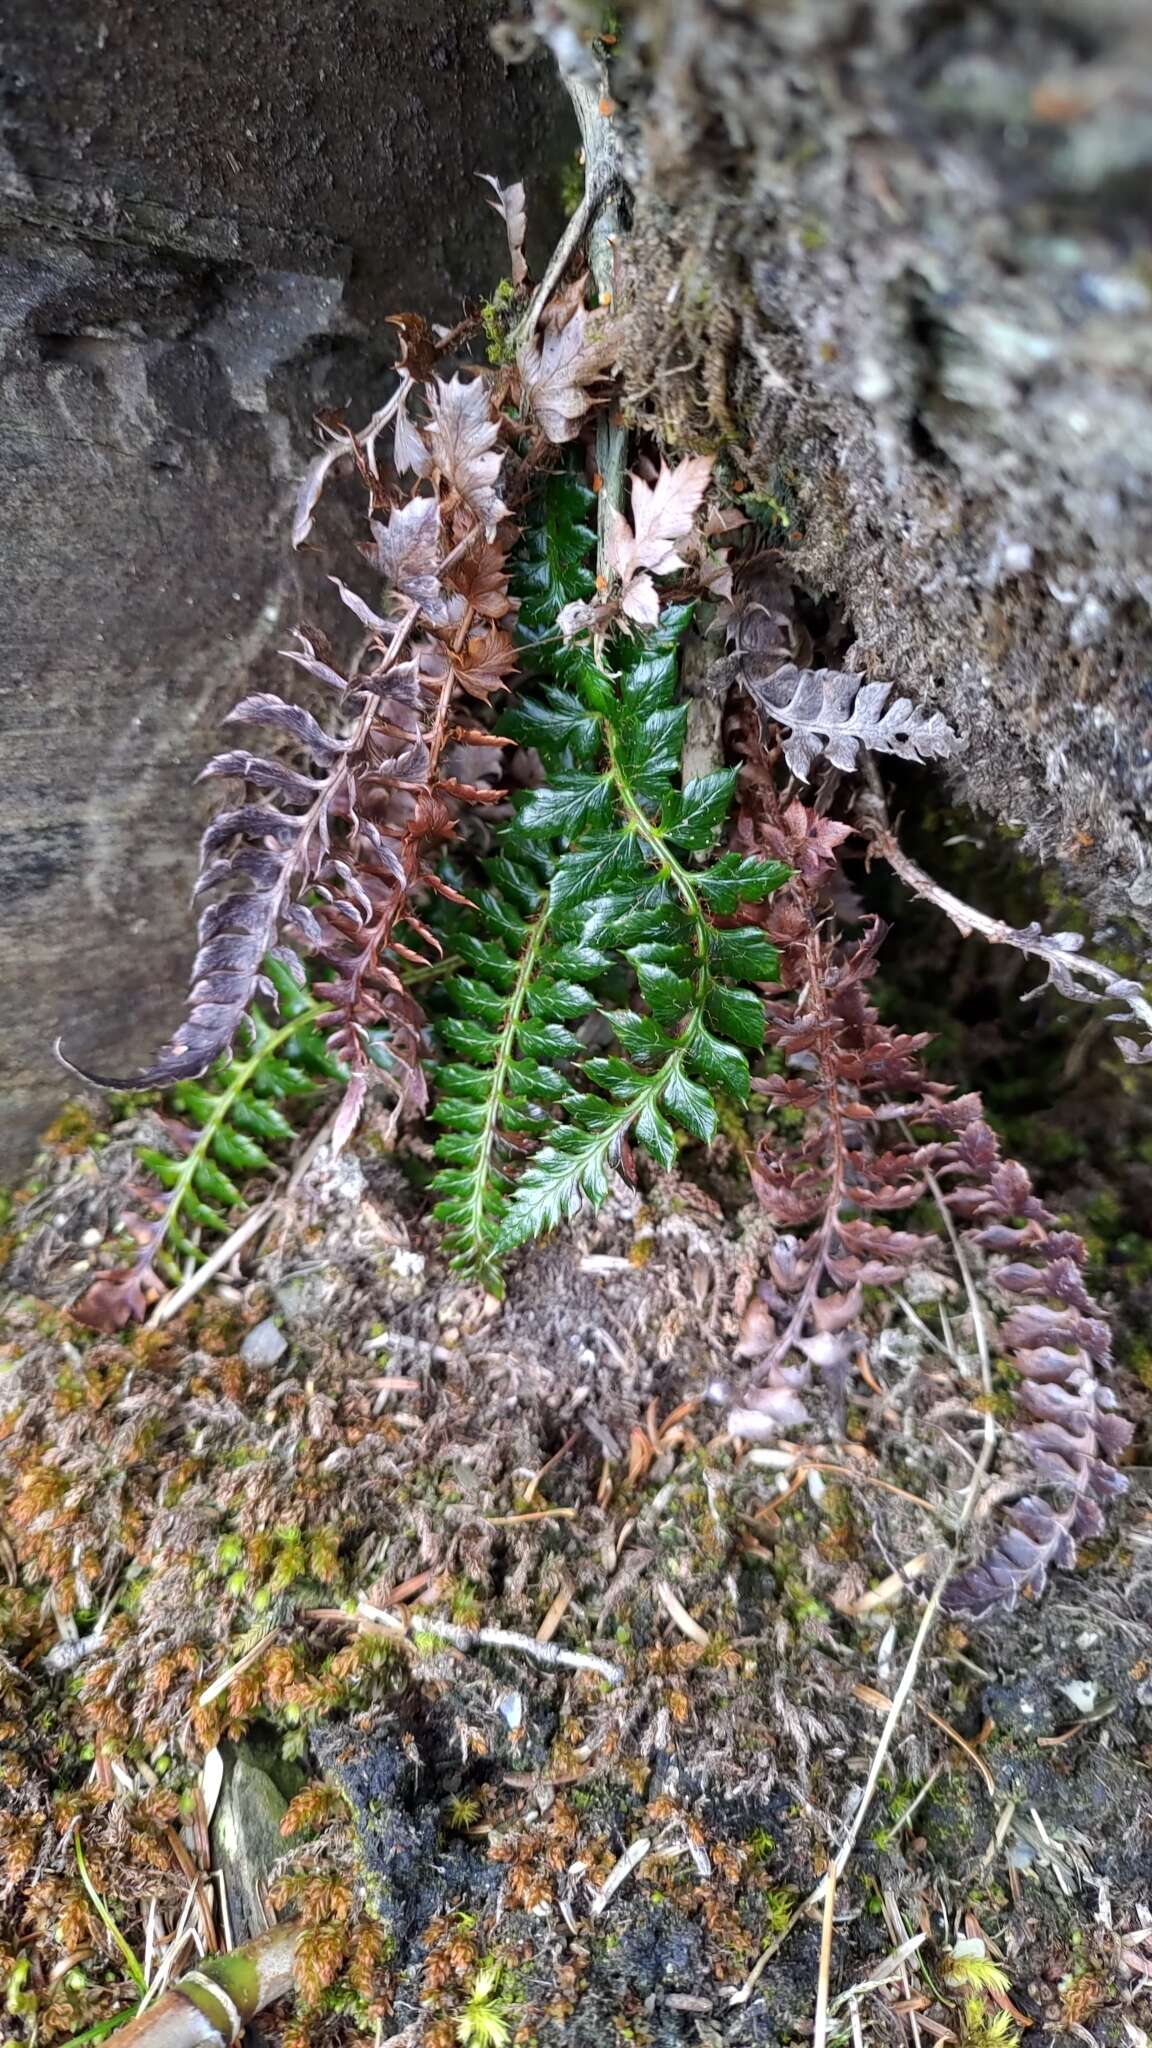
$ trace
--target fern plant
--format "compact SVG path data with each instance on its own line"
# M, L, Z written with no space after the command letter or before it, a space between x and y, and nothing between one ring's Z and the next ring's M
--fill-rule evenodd
M201 1264L207 1255L206 1236L230 1232L248 1204L246 1188L253 1176L275 1172L276 1161L267 1148L292 1147L299 1132L281 1104L315 1100L329 1082L346 1078L345 1069L330 1050L320 1025L329 1012L318 993L300 987L285 964L270 958L263 968L276 992L280 1021L271 1023L256 1004L251 1008L249 1046L230 1060L217 1062L202 1081L186 1080L175 1084L163 1095L163 1107L195 1132L182 1158L140 1146L137 1157L163 1193L158 1213L147 1228L138 1256L130 1267L101 1274L75 1308L77 1319L99 1329L118 1328L146 1312L149 1296L181 1278L181 1261Z
M714 1089L748 1099L750 1054L763 1040L763 1001L749 984L774 979L778 955L759 930L731 923L743 901L762 901L788 876L785 864L725 854L702 867L729 812L737 772L725 770L682 784L679 775L687 708L676 702L677 657L692 607L674 606L642 640L615 633L604 654L555 639L556 613L596 588L588 556L594 538L583 520L593 499L575 477L550 478L521 557L518 577L525 656L541 685L502 720L503 734L537 751L548 777L501 830L498 885L480 898L488 932L452 940L474 973L449 984L447 998L463 1014L442 1019L440 1037L460 1059L441 1073L438 1194L455 1264L497 1286L500 1257L606 1195L609 1173L633 1138L665 1169L676 1161L676 1129L709 1143L717 1127ZM604 1009L597 986L622 960L633 970L637 994L633 1007ZM572 1027L599 1013L605 1017L619 1048L609 1055L589 1053ZM514 1164L538 1140L520 1173Z
M441 1198L434 1213L445 1225L445 1245L454 1266L482 1280L490 1292L502 1292L496 1255L515 1163L542 1134L576 1085L555 1063L578 1060L583 1050L570 1025L595 1007L595 998L580 977L598 976L612 968L611 955L577 942L570 919L554 916L542 874L527 862L501 858L489 863L487 887L476 895L477 930L454 933L453 947L470 971L451 985L458 1014L440 1018L439 1038L458 1058L440 1068L433 1118L444 1127L435 1147L443 1164L433 1184Z

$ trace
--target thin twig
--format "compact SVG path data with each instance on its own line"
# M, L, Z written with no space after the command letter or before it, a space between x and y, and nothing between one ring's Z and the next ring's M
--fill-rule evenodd
M270 1646L278 1631L274 1625L264 1633L261 1638L213 1680L199 1696L197 1704L201 1709L209 1705L226 1690L235 1679L251 1667Z
M148 1320L147 1328L159 1327L177 1315L229 1262L239 1251L271 1221L277 1206L276 1198L268 1198L248 1214L230 1235L171 1293L161 1298Z
M1046 965L1050 981L1028 992L1027 1000L1052 984L1064 996L1084 1002L1115 1001L1124 1008L1110 1017L1111 1022L1129 1021L1138 1029L1152 1036L1152 1007L1138 982L1119 975L1113 968L1080 952L1078 934L1046 934L1038 924L1019 929L968 904L938 882L903 851L890 825L881 778L872 762L865 763L866 790L861 796L857 812L874 848L915 894L943 911L965 938L978 931L989 943L1007 946ZM1152 1060L1152 1045L1138 1046L1131 1039L1116 1039L1124 1058L1136 1064Z
M836 1894L836 1874L834 1865L829 1873L825 1892L818 1971L817 1992L813 2037L813 2048L826 2048L832 1946L834 1931L834 1917Z
M804 1479L810 1471L831 1474L887 1492L906 1501L938 1519L943 1519L943 1511L925 1498L869 1472L859 1470L854 1467L822 1459L814 1459L798 1454L792 1461L799 1469L799 1476ZM761 1450L754 1449L747 1453L745 1462L752 1465L762 1465L767 1463ZM785 1469L773 1464L769 1469Z
M612 1898L631 1874L650 1852L652 1845L651 1838L644 1836L634 1841L618 1860L591 1901L590 1912L593 1918L602 1915Z
M547 302L561 281L569 263L583 241L593 206L592 191L587 186L550 259L540 284L536 287L523 318L514 331L512 342L517 353L531 340Z
M964 1286L972 1318L983 1392L989 1403L994 1393L991 1356L983 1308L964 1249L942 1189L930 1167L925 1167L925 1178L939 1209ZM996 1442L996 1424L990 1408L984 1410L984 1442L957 1525L957 1534L965 1528L975 1509L978 1494L989 1469Z
M571 1507L555 1507L546 1509L523 1511L500 1515L483 1517L488 1526L511 1526L521 1524L560 1519L575 1519L579 1511Z
M682 1634L700 1647L707 1648L711 1641L710 1635L687 1610L666 1581L660 1580L655 1588L659 1601Z
M592 89L583 77L564 72L563 78L580 127L584 160L585 188L581 201L571 217L523 317L513 333L513 346L517 353L531 340L545 307L581 243L587 241L589 262L599 293L610 293L613 266L612 239L618 228L618 197L623 188L617 137L609 117L599 111L603 92Z
M525 1655L544 1666L569 1668L593 1673L614 1686L624 1683L625 1673L621 1668L595 1655L568 1650L520 1633L496 1628L471 1629L420 1611L402 1620L394 1613L361 1600L354 1614L346 1617L353 1625L359 1617L382 1626L398 1635L425 1634L434 1636L465 1652L470 1652L479 1646L505 1649Z
M941 1763L935 1766L923 1785L909 1804L897 1818L889 1832L893 1837L908 1824L923 1802L929 1795L944 1771L945 1765Z

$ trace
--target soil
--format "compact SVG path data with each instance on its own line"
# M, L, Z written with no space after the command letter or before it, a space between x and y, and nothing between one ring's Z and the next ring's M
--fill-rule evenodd
M717 1396L740 1374L736 1339L761 1240L735 1152L615 1193L600 1217L518 1260L501 1304L447 1274L425 1215L423 1140L386 1154L372 1130L335 1166L321 1153L250 1263L162 1327L99 1338L68 1315L125 1203L143 1110L108 1128L71 1112L15 1202L2 1336L4 1881L0 1925L15 2040L64 2041L131 2003L124 1961L79 1879L75 1844L120 1935L149 1968L184 1913L188 1950L256 1929L272 1905L304 1914L300 2002L261 2021L263 2041L468 2042L489 2015L521 2043L777 2043L811 2035L820 1940L819 1911L799 1912L854 1812L978 1436L971 1322L954 1272L914 1275L909 1314L877 1301L842 1438L826 1410L799 1444L739 1455ZM1117 1237L1147 1224L1143 1180L1100 1208L1109 1167L1073 1155L1041 1169L1093 1242L1094 1271L1124 1323L1120 1400L1140 1424L1127 1495L1106 1536L1038 1603L981 1628L937 1624L837 1901L831 1967L831 2037L848 2039L854 2009L867 2038L1083 2040L1137 2048L1152 1983L1148 1874L1152 1852L1152 1553L1139 1295ZM986 1067L993 1010L1006 1070L1030 1047L1039 1086L1079 1039L1083 1021L1042 1014L1049 1045L988 976L959 1008L986 1020L956 1042ZM1142 1132L1147 1111L1098 1047L1048 1121ZM932 964L917 940L891 964L890 999L902 1002ZM984 869L988 889L1037 886L1009 849ZM1003 1970L988 1990L962 1983L965 1938ZM619 1676L537 1661L554 1650L594 1656ZM888 1598L871 1610L861 1596L896 1573ZM742 2001L758 1956L788 1933ZM227 1790L209 1816L220 1757Z

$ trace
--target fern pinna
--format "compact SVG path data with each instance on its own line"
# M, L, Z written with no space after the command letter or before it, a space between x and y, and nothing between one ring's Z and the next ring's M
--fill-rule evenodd
M730 923L742 902L762 900L787 877L785 864L724 854L704 865L730 809L736 770L679 781L687 708L676 702L677 658L692 607L675 606L641 639L616 632L602 653L556 640L556 615L596 587L587 556L594 539L584 520L594 500L574 476L550 478L516 572L524 662L539 683L502 719L502 733L537 752L549 779L520 801L513 821L501 829L500 885L480 898L489 935L456 943L473 973L449 982L445 997L465 1014L440 1020L440 1037L461 1060L440 1073L439 1209L457 1266L496 1284L500 1257L607 1194L609 1171L634 1139L666 1169L676 1160L676 1128L706 1143L716 1134L715 1088L748 1099L749 1055L763 1037L763 1003L750 984L775 978L776 951L759 930ZM589 1054L572 1026L599 1013L612 1029L617 1051ZM625 964L636 977L631 1006L606 1008L601 983Z

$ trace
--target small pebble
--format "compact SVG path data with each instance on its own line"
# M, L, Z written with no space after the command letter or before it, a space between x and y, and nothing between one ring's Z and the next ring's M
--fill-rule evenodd
M288 1349L288 1341L272 1318L266 1318L247 1333L240 1347L240 1356L247 1365L260 1368L275 1366Z

